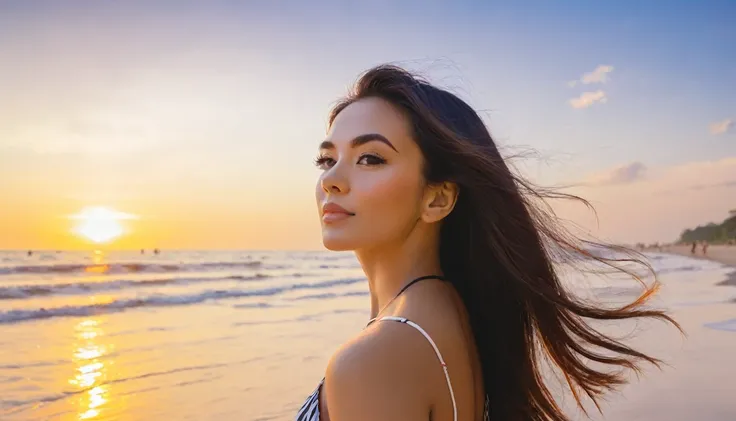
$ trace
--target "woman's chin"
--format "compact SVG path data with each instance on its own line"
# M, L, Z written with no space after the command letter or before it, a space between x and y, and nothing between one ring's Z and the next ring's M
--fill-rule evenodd
M325 248L331 251L350 251L355 250L355 246L354 242L349 239L345 238L340 238L336 236L323 235L323 244Z

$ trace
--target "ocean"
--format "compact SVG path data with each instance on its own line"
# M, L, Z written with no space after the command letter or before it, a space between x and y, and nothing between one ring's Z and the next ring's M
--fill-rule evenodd
M146 419L213 420L290 420L320 379L328 359L337 346L363 327L368 317L368 289L358 262L351 253L254 251L163 251L157 255L147 250L144 255L139 252L74 252L38 251L29 256L25 251L0 251L0 420L142 420ZM724 305L736 298L736 288L717 285L731 269L712 262L662 254L648 254L664 286L657 303L673 310ZM613 301L636 293L633 283L614 279L597 279L575 273L565 277L569 286L583 295ZM722 316L700 323L704 328L736 338L736 312L732 318Z

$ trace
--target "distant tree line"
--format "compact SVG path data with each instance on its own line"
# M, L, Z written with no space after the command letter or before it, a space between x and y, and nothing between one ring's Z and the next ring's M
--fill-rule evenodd
M730 216L720 224L712 223L705 225L696 227L695 229L687 229L683 231L680 237L680 242L707 241L711 243L727 243L736 240L736 209L729 211Z

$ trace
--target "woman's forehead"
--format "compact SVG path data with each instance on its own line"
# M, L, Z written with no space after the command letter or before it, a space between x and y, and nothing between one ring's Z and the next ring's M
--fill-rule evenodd
M406 142L411 142L411 133L408 121L401 112L388 102L379 98L365 98L351 103L337 115L332 124L328 133L328 139L335 144L347 142L356 137L368 133L377 133L382 135L398 146Z

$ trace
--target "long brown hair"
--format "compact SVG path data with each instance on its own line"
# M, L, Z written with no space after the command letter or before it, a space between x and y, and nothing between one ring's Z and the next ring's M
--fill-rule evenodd
M484 384L492 420L569 420L555 401L542 376L543 361L551 361L564 376L579 406L584 410L581 391L597 405L601 394L626 382L624 372L593 368L592 361L611 368L639 370L641 361L658 365L658 361L589 326L588 320L616 320L646 317L663 319L679 327L666 313L642 306L658 287L656 280L649 288L642 281L643 293L631 303L617 308L606 308L586 302L565 290L553 263L561 260L569 263L584 257L640 280L630 264L637 264L653 274L651 266L637 252L612 245L590 244L571 234L545 203L547 199L567 198L588 203L579 197L537 187L511 171L478 114L461 99L396 66L382 65L363 73L347 97L337 103L329 116L329 124L348 105L363 98L378 97L388 101L402 112L411 124L413 135L425 158L424 174L428 182L452 181L459 186L458 202L441 227L440 256L442 269L461 296L467 309L482 366ZM590 251L590 245L613 251L615 255Z

